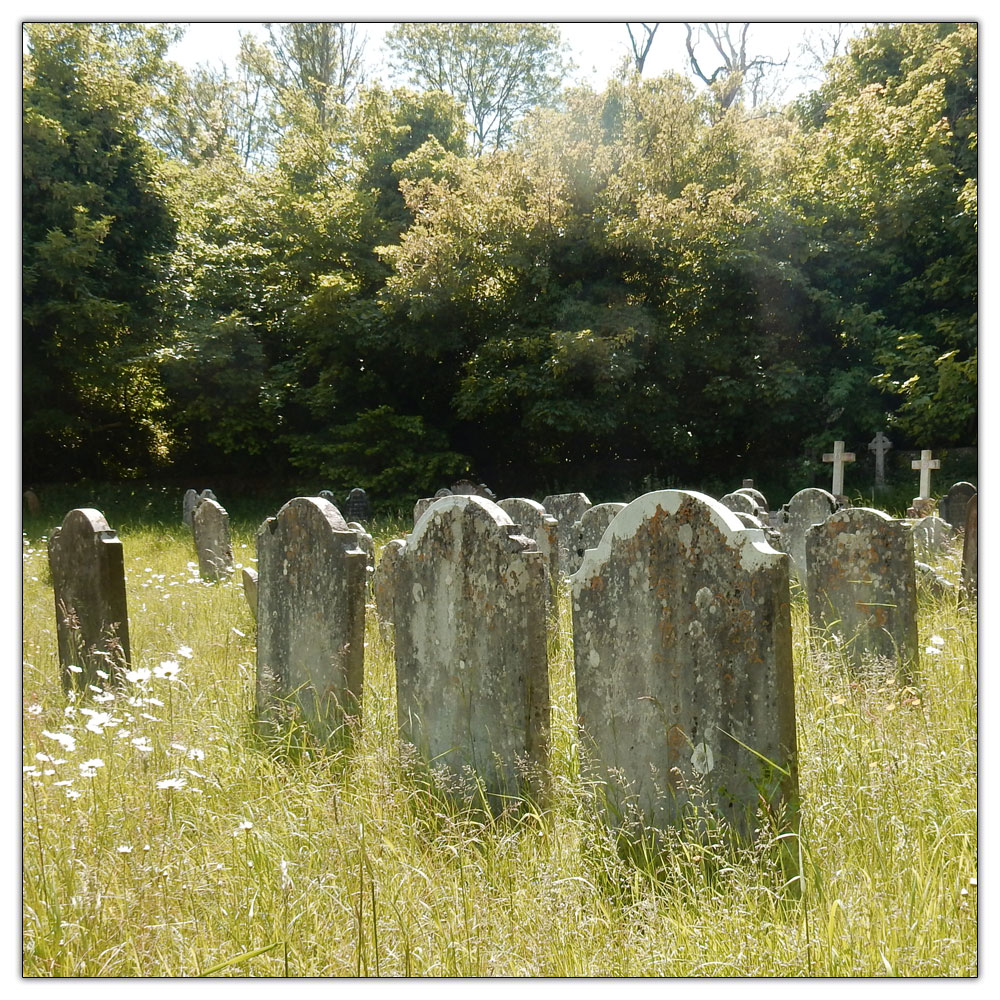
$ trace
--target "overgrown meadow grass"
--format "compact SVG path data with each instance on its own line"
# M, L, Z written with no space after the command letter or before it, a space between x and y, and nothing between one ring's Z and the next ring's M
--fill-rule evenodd
M570 618L565 594L550 636L553 711L549 798L491 822L437 794L414 774L397 742L392 644L369 611L363 712L349 752L322 746L297 730L282 745L264 744L253 733L254 627L236 573L231 584L200 583L190 533L181 525L122 526L135 680L120 692L98 690L70 700L59 683L54 606L43 534L25 535L23 565L23 971L26 976L971 976L977 973L977 663L975 611L950 596L921 595L921 674L911 689L878 678L859 682L833 652L808 653L804 599L796 586L793 593L801 819L802 892L790 892L772 863L770 838L743 850L681 830L665 838L660 852L621 852L596 815L594 790L578 777ZM247 525L233 534L236 562L253 566L253 532ZM375 531L377 546L402 532L391 524Z

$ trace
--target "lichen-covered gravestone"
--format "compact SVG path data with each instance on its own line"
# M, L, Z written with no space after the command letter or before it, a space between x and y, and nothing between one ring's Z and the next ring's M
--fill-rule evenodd
M861 507L837 510L821 524L814 525L807 531L807 596L814 643L832 642L855 669L864 670L883 664L899 669L905 677L915 676L917 668L917 610L913 539L910 527L880 511Z
M549 698L545 625L546 609L544 556L497 505L483 497L455 495L435 502L399 550L394 608L398 720L403 739L414 745L425 763L444 770L447 785L467 795L479 784L494 809L503 805L505 796L516 795L525 786L524 764L544 766L548 758Z
M950 544L956 533L954 528L947 522L941 518L934 515L930 515L917 521L912 527L915 556L933 562Z
M543 555L549 579L548 595L551 604L555 599L559 581L557 525L556 519L547 513L544 507L536 501L526 498L508 498L499 502L498 506L508 515L514 524L521 526L523 534L534 540L539 550Z
M255 620L257 616L258 602L258 572L251 568L244 567L242 570L242 580L244 592L248 605Z
M975 486L970 483L963 481L952 485L946 494L939 500L940 517L953 526L960 529L964 527L967 505L977 491Z
M398 585L400 557L406 543L401 539L392 539L384 545L377 560L373 577L373 587L376 609L380 623L395 624L395 602Z
M576 540L575 525L592 505L585 493L571 493L546 496L541 503L547 513L557 520L558 568L561 576L573 573L579 565L579 558L576 552Z
M189 528L193 528L193 514L194 510L201 498L196 490L192 489L187 490L184 495L183 501L182 516L183 523Z
M966 507L966 515L963 548L962 575L962 590L966 597L976 600L978 593L978 494L974 494L970 499Z
M744 486L732 492L737 493L741 493L751 497L760 509L765 515L769 515L769 506L766 497L758 490L751 486Z
M194 510L192 522L200 576L204 581L216 581L230 578L233 572L233 554L230 537L228 512L216 500L201 498Z
M724 507L735 513L743 513L751 515L759 520L763 512L753 496L741 489L722 496L719 501Z
M824 522L838 507L838 501L832 494L825 490L817 488L807 488L796 493L782 509L778 518L782 549L791 557L793 574L804 586L806 578L806 554L805 543L807 530L815 524Z
M304 717L331 733L339 729L346 719L359 711L363 685L366 568L367 556L357 543L357 536L332 504L317 497L299 497L290 501L263 523L257 533L258 583L257 672L257 709L261 718L284 713L284 706L297 704Z
M586 510L580 519L574 526L576 537L576 553L578 560L582 560L585 550L592 548L596 548L607 528L621 510L627 505L618 501L594 505Z
M53 529L48 544L48 558L54 588L59 659L64 687L68 689L101 683L96 671L102 670L115 684L122 679L130 661L130 647L122 543L101 512L91 507L69 511L61 526ZM82 672L70 670L71 665Z
M776 811L786 802L793 816L797 799L795 714L787 556L772 549L758 530L744 529L735 515L713 499L697 492L669 490L641 495L616 516L596 549L586 551L580 569L571 577L577 706L581 727L581 755L596 776L605 781L611 816L640 815L658 829L678 821L689 804L713 809L740 835L749 835L761 796Z

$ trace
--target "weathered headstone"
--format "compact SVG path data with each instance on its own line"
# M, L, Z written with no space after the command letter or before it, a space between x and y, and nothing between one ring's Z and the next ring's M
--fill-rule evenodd
M722 505L731 511L745 513L759 518L762 513L760 506L752 496L742 490L723 495L719 501Z
M893 446L891 440L883 433L880 430L868 445L869 451L873 452L875 456L875 487L883 487L885 484L885 457L887 453Z
M61 525L52 531L48 544L49 565L54 588L59 659L63 683L66 689L101 683L95 671L102 670L116 683L122 679L131 659L122 543L101 512L92 508L80 508L69 511ZM70 666L79 668L81 672L71 671Z
M462 479L452 485L451 490L451 494L456 495L473 495L482 497L495 502L495 495L491 489L484 484L477 484L467 479Z
M582 560L584 553L587 549L596 548L607 528L621 510L625 508L627 504L620 502L610 502L592 506L586 510L574 527L576 535L576 554L578 560Z
M955 529L945 521L934 515L930 515L917 521L912 527L915 555L919 558L933 561L942 551L946 549L956 534Z
M534 540L538 549L543 555L549 582L547 593L551 603L555 597L559 581L557 523L556 519L546 512L545 508L538 502L527 498L508 498L499 502L498 506L507 514L515 525L520 525L522 533Z
M364 551L366 556L366 579L370 585L375 567L375 548L373 538L359 522L352 521L347 523L349 529L356 531L358 540L358 547Z
M216 502L219 502L217 497L212 489L208 488L201 491L200 498L203 499L209 499Z
M909 526L880 511L860 507L838 510L806 532L807 592L810 620L816 639L829 638L843 651L851 665L860 671L876 665L877 659L898 669L906 676L914 676L918 666L916 600L913 537Z
M41 513L41 504L37 495L34 491L29 489L24 492L23 496L24 502L30 515L36 516Z
M855 461L856 457L854 453L844 451L844 441L834 441L834 452L822 454L822 462L833 464L832 488L832 494L839 499L844 496L844 465Z
M434 497L435 499L447 496L453 495L451 490L447 488L441 488L435 492Z
M356 487L350 491L343 507L343 514L345 518L354 521L363 522L371 518L371 503L366 493L363 489Z
M401 539L392 539L384 545L378 557L373 578L373 586L376 609L380 623L395 624L395 601L398 588L400 557L406 543Z
M737 493L742 493L750 496L765 515L769 515L769 506L766 497L758 490L752 487L752 480L744 480L744 486L732 492ZM745 484L749 482L749 487Z
M977 491L975 486L967 482L960 482L952 485L948 492L940 499L939 504L940 517L958 529L964 528L967 506L972 497Z
M332 504L317 497L293 498L262 524L257 534L258 576L257 681L257 707L260 717L281 713L280 705L297 704L306 718L333 732L359 711L363 690L366 556L357 543L357 536Z
M752 528L761 530L767 543L777 551L784 551L781 544L781 535L780 531L762 518L739 511L733 512L744 528ZM790 576L793 571L790 564Z
M466 495L441 498L422 517L400 551L394 611L398 719L403 738L414 745L422 759L446 770L449 784L471 791L470 778L475 777L494 807L524 786L521 761L544 767L547 759L549 702L546 641L546 576L543 555L498 506L484 498Z
M206 581L217 581L230 578L233 571L233 553L230 539L229 518L227 511L216 501L211 499L201 499L193 511L192 524L200 577Z
M193 514L194 510L201 498L196 490L189 489L185 492L183 500L182 519L184 524L189 528L193 528Z
M974 494L968 502L966 509L966 516L963 545L962 568L962 590L967 597L975 599L978 594L978 494Z
M242 570L242 578L244 593L254 619L256 620L258 607L258 572L252 568L244 567Z
M792 574L804 585L806 580L806 532L812 525L823 522L839 507L836 498L828 491L817 488L808 488L798 492L783 507L778 518L782 549L792 558Z
M772 809L797 798L795 713L787 556L770 548L759 531L743 528L736 515L705 494L670 489L640 496L615 517L596 549L588 550L577 573L571 577L577 706L581 727L581 756L605 783L612 815L627 815L633 806L658 828L678 820L688 803L713 809L743 835L751 833L761 795Z
M339 509L339 506L335 495L332 491L323 489L319 491L317 495Z
M444 497L435 496L430 498L420 498L415 503L413 513L413 522L414 528L430 506ZM449 491L445 496L450 496L452 495Z
M568 575L575 571L579 564L579 558L576 553L575 525L592 504L584 492L546 496L541 503L548 514L557 520L558 570L561 576Z

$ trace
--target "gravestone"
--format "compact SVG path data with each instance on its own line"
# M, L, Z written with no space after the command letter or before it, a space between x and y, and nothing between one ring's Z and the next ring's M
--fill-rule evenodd
M375 566L373 578L373 587L376 610L380 623L395 624L395 603L399 577L400 556L406 543L401 539L392 539L384 545Z
M774 810L784 801L793 809L797 798L794 692L787 556L772 549L758 530L744 529L735 514L710 497L695 492L668 490L641 495L616 516L596 549L586 551L579 571L571 577L577 706L581 729L581 758L587 771L605 783L611 815L626 816L634 809L659 829L678 820L689 805L709 808L727 820L738 834L750 835L761 795ZM764 757L788 772L784 775L762 763Z
M317 496L327 501L339 509L339 506L335 495L332 491L326 490L322 490L318 492Z
M446 488L441 488L434 493L434 498L439 498L452 495L452 491Z
M744 480L744 486L732 492L746 494L752 498L765 516L769 516L769 506L767 500L761 492L752 486L752 480ZM749 487L745 484L749 482Z
M244 567L242 571L242 580L244 592L248 605L255 620L257 619L258 601L258 572L251 568Z
M429 509L400 548L394 608L398 720L403 739L415 746L422 760L444 770L446 785L468 794L478 781L493 808L524 787L523 761L544 767L548 757L549 703L545 624L547 583L543 555L499 506L480 496L460 495L440 499Z
M921 450L921 459L911 461L911 469L920 471L918 494L912 501L912 505L907 511L908 517L921 518L934 514L936 509L936 502L930 495L930 483L931 471L940 468L940 460L932 459L932 450Z
M597 547L606 529L621 510L625 508L626 504L621 502L612 502L595 505L587 509L574 527L576 535L576 554L578 560L582 560L585 550Z
M568 575L575 571L580 562L576 552L575 525L592 504L584 492L546 496L541 503L548 514L557 520L558 570L560 576Z
M749 514L759 519L763 513L759 505L753 497L741 490L727 494L720 498L719 502L730 511Z
M260 717L280 716L288 705L297 705L304 717L333 733L360 710L364 667L366 555L357 545L357 536L332 504L315 496L294 498L263 523L257 533L258 581L257 673L257 709Z
M183 500L182 519L184 524L189 528L193 528L193 514L194 510L201 498L195 489L189 489L185 492Z
M192 524L201 580L217 581L231 578L233 570L233 554L230 537L228 512L216 501L211 499L200 499L194 510Z
M451 486L451 494L456 495L473 495L482 497L495 502L496 498L492 490L488 488L484 483L477 484L467 479L462 479Z
M359 522L352 521L347 524L349 529L356 531L358 540L358 547L362 549L366 556L366 580L371 584L375 566L375 548L373 538Z
M23 499L29 514L36 516L41 513L41 504L37 495L34 491L29 489L23 493Z
M977 491L975 486L967 482L960 482L952 485L948 492L939 500L939 507L940 517L955 527L960 529L964 527L967 507L968 503Z
M869 451L873 452L875 456L875 486L881 489L885 484L885 457L887 453L893 446L891 440L884 434L880 430L868 445Z
M744 528L754 528L762 531L765 539L769 545L778 551L784 551L781 545L781 534L779 530L771 526L770 521L766 521L761 518L739 511L733 512ZM790 567L790 575L792 571Z
M443 498L436 495L431 498L422 498L417 500L414 506L413 515L413 523L414 527L430 506ZM449 491L445 496L450 496L452 495Z
M545 508L538 502L527 498L508 498L499 502L498 506L507 514L515 525L520 525L523 534L535 541L538 550L542 553L549 582L547 593L550 604L555 600L559 581L557 523L556 519L546 512Z
M878 659L900 670L907 678L915 675L918 665L915 572L913 538L909 526L880 511L861 507L838 510L806 532L807 598L814 639L829 638L845 655L848 663L858 671L867 671Z
M825 453L822 457L823 463L832 463L833 467L832 484L831 492L839 500L847 498L844 494L844 465L855 461L856 457L854 453L844 451L844 441L835 441L833 453Z
M934 561L950 544L956 533L952 526L937 516L930 515L917 521L912 527L915 555L919 558Z
M347 519L354 521L361 522L368 520L371 516L371 506L369 498L364 490L356 487L349 492L343 508L343 516Z
M68 690L102 683L96 671L105 671L113 683L121 682L131 660L122 543L101 512L92 508L80 508L69 511L61 525L52 531L48 544L48 559L54 589L59 660L64 688ZM71 665L82 669L80 673L70 670Z
M782 548L792 559L792 573L804 586L806 579L806 532L812 525L823 522L839 507L836 498L828 491L817 488L808 488L797 492L783 507L778 517Z
M978 494L974 494L970 499L966 507L966 518L963 545L962 568L962 589L967 598L976 599L978 594Z
M218 502L218 498L210 488L206 488L201 492L200 497L202 499L208 499L213 501Z

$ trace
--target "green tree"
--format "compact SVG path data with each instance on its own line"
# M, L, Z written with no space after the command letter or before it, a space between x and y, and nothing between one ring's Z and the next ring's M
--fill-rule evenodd
M133 472L147 467L164 445L161 422L162 396L156 375L155 353L169 324L164 307L165 266L176 232L158 175L156 156L140 132L156 99L155 86L163 76L162 56L175 32L164 26L72 24L27 24L28 51L24 65L22 156L22 275L23 448L25 477L60 477Z
M558 27L539 23L489 22L400 23L385 36L394 68L407 75L411 84L422 89L440 90L456 98L464 108L471 126L474 152L502 148L510 142L516 121L532 107L551 104L559 93L565 71Z

